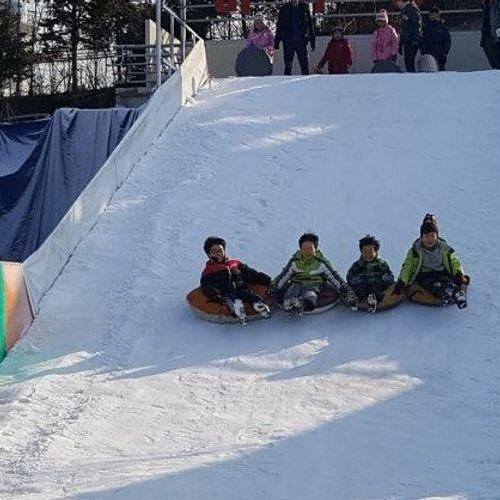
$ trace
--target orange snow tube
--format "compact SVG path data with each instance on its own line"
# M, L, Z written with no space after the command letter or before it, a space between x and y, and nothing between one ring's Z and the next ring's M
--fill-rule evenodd
M395 284L392 284L385 290L381 301L377 305L377 312L393 308L400 304L405 298L405 294L391 294L394 290ZM368 305L366 300L362 300L358 305L358 309L364 311L368 309Z
M225 305L210 301L203 292L200 287L190 291L186 298L187 301L196 314L204 320L220 323L239 323L238 319L232 315L228 307ZM264 285L256 285L252 284L248 287L263 298L267 297L268 286ZM251 304L245 304L245 309L248 320L262 319L261 315L254 311Z
M431 292L427 290L417 283L414 283L407 289L406 294L410 301L424 305L431 306L443 306L442 302L435 296Z

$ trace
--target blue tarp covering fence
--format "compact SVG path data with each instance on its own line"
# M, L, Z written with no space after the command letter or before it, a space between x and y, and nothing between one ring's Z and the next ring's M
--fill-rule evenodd
M22 262L40 247L137 119L141 110L134 109L83 110L70 108L57 110L51 119L19 124L0 125L0 260Z

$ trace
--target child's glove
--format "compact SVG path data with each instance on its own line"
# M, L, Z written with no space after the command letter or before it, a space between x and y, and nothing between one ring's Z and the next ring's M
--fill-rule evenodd
M359 300L357 296L353 290L349 290L346 295L345 297L345 301L346 303L349 307L357 309Z
M397 282L391 295L400 295L405 291L406 287L406 286L403 281L399 280Z
M468 284L468 280L467 279L463 273L457 273L454 278L454 281L459 287L463 285L467 285Z
M279 50L279 41L275 41L274 44L274 48L275 50Z
M395 54L391 56L391 60L395 62L397 61L397 55Z

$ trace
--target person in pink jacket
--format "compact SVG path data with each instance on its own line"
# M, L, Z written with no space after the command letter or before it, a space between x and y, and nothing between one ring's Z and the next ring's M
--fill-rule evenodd
M250 47L254 46L264 50L272 61L274 49L274 36L272 32L269 27L265 23L265 18L262 16L257 16L254 22L254 27L249 33L246 40L246 47Z
M397 57L399 38L397 33L393 27L389 23L388 14L386 10L382 9L377 13L376 18L377 29L375 31L372 38L371 49L372 58L374 63L385 60L391 59L396 61Z

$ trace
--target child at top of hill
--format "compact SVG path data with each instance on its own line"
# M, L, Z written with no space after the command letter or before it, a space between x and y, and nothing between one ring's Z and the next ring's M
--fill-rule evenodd
M387 262L379 257L380 242L373 236L368 235L359 240L360 258L350 266L347 276L347 282L352 288L360 300L367 300L369 312L376 312L378 302L383 299L383 293L394 281L394 277Z
M376 20L377 28L373 34L371 45L371 52L373 63L390 59L396 62L399 42L399 38L395 29L390 25L387 11L383 9L377 13L375 20Z
M407 287L415 282L419 284L439 299L444 304L454 303L461 309L467 307L467 302L465 292L468 281L461 264L454 250L444 239L439 237L438 225L435 216L431 214L426 214L420 228L420 236L408 251L393 293L400 293Z
M256 47L264 50L272 61L274 49L274 36L270 28L266 24L264 16L260 15L255 18L253 29L248 34L246 41L246 47Z
M244 303L251 303L255 311L266 317L270 317L270 310L261 297L248 288L249 283L267 285L271 284L271 279L267 274L254 270L239 260L226 257L226 241L220 237L211 236L204 241L204 250L209 258L202 273L200 282L202 290L209 300L227 305L235 316L241 320L245 321Z
M352 65L352 51L350 42L344 37L343 30L341 27L335 27L332 34L332 37L328 45L322 58L319 62L316 68L317 71L321 71L325 64L328 62L328 70L329 74L347 74L350 66Z
M429 11L429 20L423 30L423 35L421 43L421 54L431 54L436 60L439 71L444 71L451 46L451 39L449 31L442 18L439 7L434 4Z
M333 268L331 264L318 248L319 242L318 236L312 233L305 233L298 239L299 250L294 253L281 272L272 282L272 288L277 291L284 291L283 302L283 308L291 314L300 314L304 311L312 311L316 306L320 293L327 283L331 284L339 293L344 302L351 307L357 307L358 299L351 288Z

